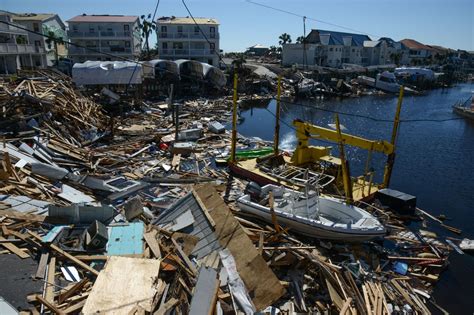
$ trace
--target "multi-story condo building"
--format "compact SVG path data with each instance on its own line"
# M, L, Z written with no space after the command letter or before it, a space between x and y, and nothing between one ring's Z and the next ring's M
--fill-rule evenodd
M210 18L195 18L196 22L199 26L195 24L192 18L186 17L176 17L162 17L157 19L158 54L160 59L169 59L173 60L180 59L190 59L208 63L217 67L219 60L219 35L218 28L219 24L217 20Z
M412 39L404 39L400 41L400 42L409 49L409 53L408 58L410 64L421 64L426 63L431 61L433 53L433 49L432 48L417 41Z
M401 42L397 42L390 38L386 37L382 37L376 41L364 41L364 51L362 61L362 65L366 66L375 65L384 65L391 64L404 65L408 64L408 49Z
M288 65L296 63L304 56L304 51L306 48L306 58L305 62L309 65L316 65L330 67L341 67L343 63L352 64L362 64L363 50L363 45L364 41L370 41L370 38L366 35L357 34L323 30L315 30L310 32L306 38L305 44L291 44L283 45L282 59L283 65Z
M138 29L139 24L139 20L138 16L111 15L87 15L83 14L68 20L68 36L71 43L69 50L69 56L75 62L83 62L88 60L95 61L105 60L103 61L113 60L136 59L141 52L141 42L140 33ZM73 45L76 44L81 47Z
M46 66L46 53L43 46L33 44L30 41L28 32L20 28L22 26L13 22L12 17L15 14L4 11L0 11L0 20L8 23L12 25L0 23L0 73L5 74L10 74L16 72L17 69L28 68L42 68Z
M28 32L29 43L33 44L37 47L40 47L46 51L46 60L48 66L52 66L56 57L55 46L53 43L48 44L47 39L44 35L54 34L55 37L62 38L66 43L67 39L66 32L66 27L59 16L57 14L41 13L15 13L12 17L13 21L21 25L32 32ZM66 46L63 44L56 45L58 52L57 51L59 57L66 57L67 53Z

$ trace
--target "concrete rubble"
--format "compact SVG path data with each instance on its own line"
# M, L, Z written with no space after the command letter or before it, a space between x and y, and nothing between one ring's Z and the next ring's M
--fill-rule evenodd
M227 98L185 101L178 113L179 125L176 129L175 113L161 103L147 103L128 112L121 118L110 118L93 99L78 92L67 77L44 71L12 82L0 82L0 102L4 108L0 120L2 165L0 169L0 262L4 256L17 256L19 270L23 266L32 285L16 288L17 296L28 303L7 300L9 287L0 286L0 295L22 314L96 314L253 314L430 314L434 304L430 294L441 273L448 265L447 255L460 244L453 238L448 241L425 229L408 229L407 218L383 208L376 199L364 207L390 230L384 238L362 243L345 243L306 238L278 225L269 225L240 213L234 201L242 195L248 181L234 177L222 163L230 156L230 132L223 127L230 121L231 100ZM267 142L239 135L238 148L256 149L269 147ZM439 224L438 219L424 211L415 218L427 224ZM9 273L10 264L1 264L1 274ZM451 232L458 234L459 230L449 226Z

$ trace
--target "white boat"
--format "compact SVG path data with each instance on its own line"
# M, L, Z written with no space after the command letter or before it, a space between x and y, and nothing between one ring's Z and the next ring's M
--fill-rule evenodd
M386 92L394 93L398 93L400 90L400 85L397 83L396 78L394 74L387 71L385 71L376 75L375 86L376 88Z
M311 237L332 240L337 240L349 242L359 242L368 240L385 235L386 230L382 224L373 216L361 208L346 204L344 201L330 197L320 196L317 191L311 191L304 193L296 191L283 187L279 187L275 185L267 185L262 187L260 197L265 198L272 192L274 199L274 206L273 208L279 224L290 228L293 232ZM237 205L243 212L252 214L268 222L272 223L272 216L270 208L252 200L250 195L244 195L237 200Z

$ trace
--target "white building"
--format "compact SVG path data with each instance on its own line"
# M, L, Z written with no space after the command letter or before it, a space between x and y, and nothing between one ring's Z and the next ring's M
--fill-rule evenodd
M408 49L400 42L396 42L390 38L384 37L376 41L364 41L363 45L364 47L364 51L362 61L362 65L366 66L375 65L383 65L394 64L403 65L408 63Z
M296 59L292 58L291 56L303 56L304 51L303 46L307 48L306 54L307 64L312 65L316 65L330 67L340 67L344 64L362 64L363 50L363 42L371 39L367 35L321 30L312 30L306 38L306 44L292 44L284 45L282 55L282 59L283 65L289 65L298 63ZM285 56L289 51L290 55Z
M57 14L41 13L15 13L12 17L13 21L23 26L32 32L28 32L29 43L33 44L37 47L40 47L45 50L47 54L46 57L48 66L52 66L55 59L54 44L52 43L48 45L46 37L41 35L42 34L48 35L52 31L56 37L61 38L67 42L66 29L65 25ZM67 53L65 45L58 45L58 55L61 57L66 57ZM42 33L40 34L35 34L33 32Z
M46 65L46 53L44 47L37 45L35 45L30 42L28 32L19 28L22 26L13 22L12 19L13 14L5 11L0 11L0 20L14 25L9 25L0 23L0 74L8 74L15 73L17 69L28 68L44 68Z
M194 18L199 26L198 28L191 17L162 17L157 20L157 29L158 51L159 58L175 60L180 59L186 59L195 60L217 66L219 63L219 59L218 55L220 51L219 44L219 35L218 28L219 24L217 20L209 18Z
M74 62L95 61L105 61L130 59L134 60L141 54L141 43L140 32L138 31L139 21L138 16L110 15L87 15L83 14L68 20L68 36L71 43L79 45L79 47L70 44L69 55Z

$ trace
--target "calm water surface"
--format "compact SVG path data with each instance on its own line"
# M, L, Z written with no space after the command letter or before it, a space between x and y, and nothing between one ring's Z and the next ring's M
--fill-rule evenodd
M417 205L435 215L444 214L452 219L446 223L463 230L462 237L474 239L474 121L459 119L440 122L430 121L402 122L398 134L396 151L397 155L390 187L417 196ZM293 120L298 118L325 127L334 123L334 114L320 110L315 107L347 113L373 117L373 118L393 120L396 108L397 98L393 96L366 96L362 98L298 100L292 101L306 106L282 103L280 141L282 149L293 150L296 144L295 131L290 127ZM443 274L434 294L437 302L453 314L472 314L474 310L474 257L467 255L460 255L453 253L450 258L451 265ZM453 88L435 90L424 96L406 96L402 103L401 120L441 120L458 118L452 111L451 105L460 100L466 100L474 89L474 84L462 84ZM274 101L245 104L241 107L241 115L244 119L238 127L239 133L249 137L256 136L266 140L273 140L276 105ZM393 122L382 122L345 115L340 115L341 124L346 128L345 132L373 139L390 140ZM356 148L347 147L347 154L351 162L351 173L357 175L363 171L367 157L367 152ZM371 165L375 170L380 181L382 175L385 157L380 154L374 154ZM442 236L459 237L438 227L430 222L430 228ZM327 145L327 143L315 142L315 144Z

